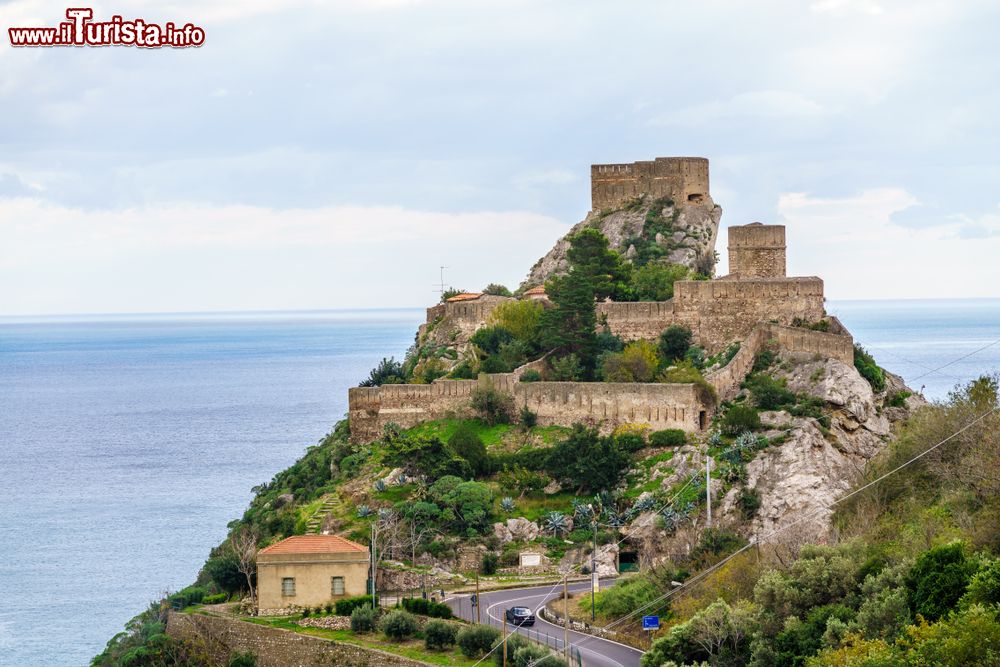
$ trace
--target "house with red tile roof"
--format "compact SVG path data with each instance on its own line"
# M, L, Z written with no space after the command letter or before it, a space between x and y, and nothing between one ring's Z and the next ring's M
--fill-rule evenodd
M335 535L295 535L280 541L261 550L257 556L258 608L263 611L294 607L315 607L341 598L363 595L368 591L369 553L368 547Z

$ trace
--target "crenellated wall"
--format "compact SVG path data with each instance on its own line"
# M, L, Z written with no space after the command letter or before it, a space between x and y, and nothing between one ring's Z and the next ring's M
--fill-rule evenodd
M592 210L614 209L644 194L657 198L665 197L679 203L694 202L700 203L709 197L709 166L707 158L693 157L671 157L631 163L591 165Z
M428 385L385 385L373 388L354 387L349 390L349 411L352 442L364 443L376 439L390 421L407 429L424 421L446 418L468 411L473 389L482 382L513 397L517 406L526 406L537 414L540 425L570 425L576 422L594 422L609 427L623 423L644 423L654 429L677 428L692 432L704 428L713 408L694 384L574 382L519 382L519 370L513 373L482 375L479 380L438 380ZM740 385L753 366L755 355L767 345L774 345L786 352L815 354L853 365L853 338L847 333L829 333L765 322L756 324L742 340L740 349L727 366L707 374L706 379L714 388L720 400L730 400L738 393Z
M374 388L351 388L349 392L349 412L352 441L362 443L376 439L390 421L407 429L424 421L446 418L468 410L473 390L480 381L514 397L516 406L527 406L537 414L540 425L568 425L583 421L603 422L605 426L634 421L650 424L655 429L676 428L692 431L699 429L709 410L703 403L695 386L687 384L550 382L519 382L515 373L483 375L480 380L438 380L428 385L385 385Z
M744 340L758 323L769 321L789 324L796 318L811 321L822 319L825 315L822 279L813 277L755 278L735 280L681 281L674 284L674 300L662 302L597 303L598 318L605 319L612 332L627 340L656 339L664 329L673 324L683 325L691 329L698 343L714 354L732 342Z

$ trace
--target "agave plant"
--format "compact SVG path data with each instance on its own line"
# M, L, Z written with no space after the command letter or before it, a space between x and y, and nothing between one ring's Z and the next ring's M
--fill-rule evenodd
M720 432L716 430L711 433L709 437L708 442L709 446L714 448L719 447L723 444L722 437Z
M650 511L655 506L656 502L654 498L649 494L638 499L633 506L631 510L633 514L639 514Z
M393 518L394 514L393 510L389 508L380 508L378 511L378 515L379 519L383 521L387 521L392 518Z
M397 480L397 484L401 486L406 484L409 480L409 479L406 474L401 473L398 477Z
M501 499L500 504L501 510L506 513L512 513L516 508L515 501L510 497L508 496Z
M378 479L374 484L374 490L380 493L385 491L387 487L386 482L382 479Z
M664 529L671 534L675 532L680 522L681 518L673 507L667 505L660 513L663 521Z
M613 528L620 528L627 522L627 518L623 515L616 511L613 507L610 507L605 509L603 516L604 523Z
M544 516L543 521L546 530L550 531L556 538L568 530L568 522L567 517L564 513L556 511L550 511Z
M740 449L756 449L758 445L758 438L752 433L748 431L744 431L735 440L734 446Z
M373 513L372 509L368 505L362 504L357 507L357 514L359 518L365 518L370 517Z

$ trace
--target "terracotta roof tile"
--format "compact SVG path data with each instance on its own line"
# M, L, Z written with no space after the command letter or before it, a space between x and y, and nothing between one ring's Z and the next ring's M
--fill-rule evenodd
M258 553L262 554L299 554L324 553L367 552L367 547L335 535L299 535L290 537L267 547Z
M546 294L545 288L543 285L539 285L532 288L524 292L525 295L529 295Z
M447 302L458 302L479 299L484 293L461 293L447 299Z

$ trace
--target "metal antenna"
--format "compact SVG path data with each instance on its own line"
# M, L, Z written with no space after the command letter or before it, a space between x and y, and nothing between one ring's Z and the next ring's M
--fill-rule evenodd
M445 266L440 266L440 282L436 286L438 289L439 294L443 296L445 291L444 270L450 267Z

